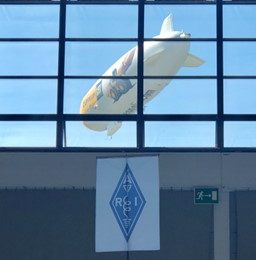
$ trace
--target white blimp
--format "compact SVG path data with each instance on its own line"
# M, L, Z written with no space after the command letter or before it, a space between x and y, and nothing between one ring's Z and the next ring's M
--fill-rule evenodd
M131 114L136 113L137 107L137 83L136 79L130 79L126 77L137 75L137 54L138 50L135 46L125 54L112 65L102 76L115 76L120 78L104 79L99 79L84 96L81 102L80 109L80 114ZM190 45L190 41L149 41L144 43L144 76L175 76L181 67L197 67L204 63L201 59L189 53ZM170 83L171 79L152 79L144 81L144 105L155 97ZM168 15L163 21L160 34L154 37L160 39L189 39L191 34L180 31L174 31L173 26L172 15ZM87 128L97 131L106 131L108 136L112 136L121 126L122 122L102 121L85 121L84 124ZM126 76L123 80L121 76Z

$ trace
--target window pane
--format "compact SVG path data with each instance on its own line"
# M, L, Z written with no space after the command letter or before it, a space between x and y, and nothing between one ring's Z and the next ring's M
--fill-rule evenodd
M136 113L137 107L137 80L133 79L126 79L89 79L67 80L65 82L64 113L71 113L75 114L79 113L88 114L132 114Z
M13 122L7 121L5 122L0 122L0 147L54 147L56 144L56 122L40 122L36 121L18 122Z
M215 147L215 122L146 122L145 127L145 145L148 147Z
M91 75L120 76L132 76L136 75L137 71L137 51L133 48L137 43L129 42L68 42L66 45L66 60L65 71L66 75Z
M256 42L225 42L224 45L224 74L227 75L255 75L256 73L256 59L253 57L256 57Z
M58 63L58 43L52 42L39 42L41 43L33 42L34 43L28 42L0 42L0 75L57 75Z
M136 147L136 122L105 122L87 121L86 126L81 122L70 122L66 122L66 138L68 147L130 147Z
M174 30L177 31L183 31L191 34L191 37L196 38L212 38L216 37L216 10L215 6L211 5L150 5L146 5L145 10L145 37L150 38L160 34L161 26L164 20L168 15L172 15Z
M224 146L227 147L256 147L256 122L225 122L224 125Z
M0 80L0 114L51 114L56 113L57 103L57 80Z
M0 25L1 23L0 32L0 38L46 38L44 37L53 38L57 38L59 34L59 6L55 5L0 5Z
M224 5L223 10L223 25L224 37L230 38L234 37L235 38L240 38L244 37L249 38L255 38L256 36L256 25L255 21L256 11L256 5Z
M168 42L154 41L150 41L145 43L144 54L144 74L148 76L166 76L183 75L181 76L190 75L194 76L209 75L216 75L216 44L211 42L186 42L176 41Z
M85 38L114 38L112 37L121 38L136 38L138 25L137 24L138 19L137 15L137 6L133 5L68 5L67 8L66 37Z
M224 110L226 114L256 114L256 80L247 79L243 79L239 80L238 79L234 80L225 80L224 83Z
M152 114L156 113L159 114L216 114L217 110L216 84L216 80L193 80L189 79L184 80L180 79L173 80L163 79L145 79L144 82L144 97L145 113Z

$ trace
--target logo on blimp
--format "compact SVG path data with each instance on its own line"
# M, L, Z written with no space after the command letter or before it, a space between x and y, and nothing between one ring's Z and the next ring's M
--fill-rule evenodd
M139 219L145 205L146 201L131 170L127 163L123 172L115 190L110 201L110 205L117 221L122 232L127 242L129 239Z
M118 101L122 95L126 94L129 90L135 86L135 84L132 84L130 80L128 79L114 78L110 80L108 87L108 91L107 96L111 97L114 101L114 103ZM125 76L128 69L131 66L136 49L134 48L126 55L119 66L112 71L112 76L115 77Z

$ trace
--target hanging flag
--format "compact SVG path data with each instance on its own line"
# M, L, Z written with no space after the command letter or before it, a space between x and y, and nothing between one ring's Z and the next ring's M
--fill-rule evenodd
M101 158L97 159L96 201L96 225L95 244L96 252L121 251L146 250L160 250L159 219L159 181L158 156L148 156L146 157L108 158Z

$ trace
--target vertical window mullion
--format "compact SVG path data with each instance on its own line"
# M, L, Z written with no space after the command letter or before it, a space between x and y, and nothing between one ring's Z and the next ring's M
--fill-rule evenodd
M138 71L137 76L138 74L138 81L137 86L138 84L137 93L137 145L138 149L142 149L144 146L144 134L145 136L144 128L143 105L143 92L144 86L143 88L144 71L143 73L144 67L143 61L144 59L144 50L143 46L144 42L144 0L139 0L138 7Z
M61 149L63 146L63 128L65 123L63 120L63 115L64 93L64 77L65 55L65 31L66 25L65 27L66 21L66 2L65 0L61 0L60 4L59 31L59 38L58 69L58 80L57 111L57 136L56 141L57 149Z
M216 12L217 18L216 16L217 28L217 60L217 112L216 133L216 146L221 150L223 149L224 143L224 124L223 109L224 105L223 94L223 5L222 0L217 0L217 8Z

